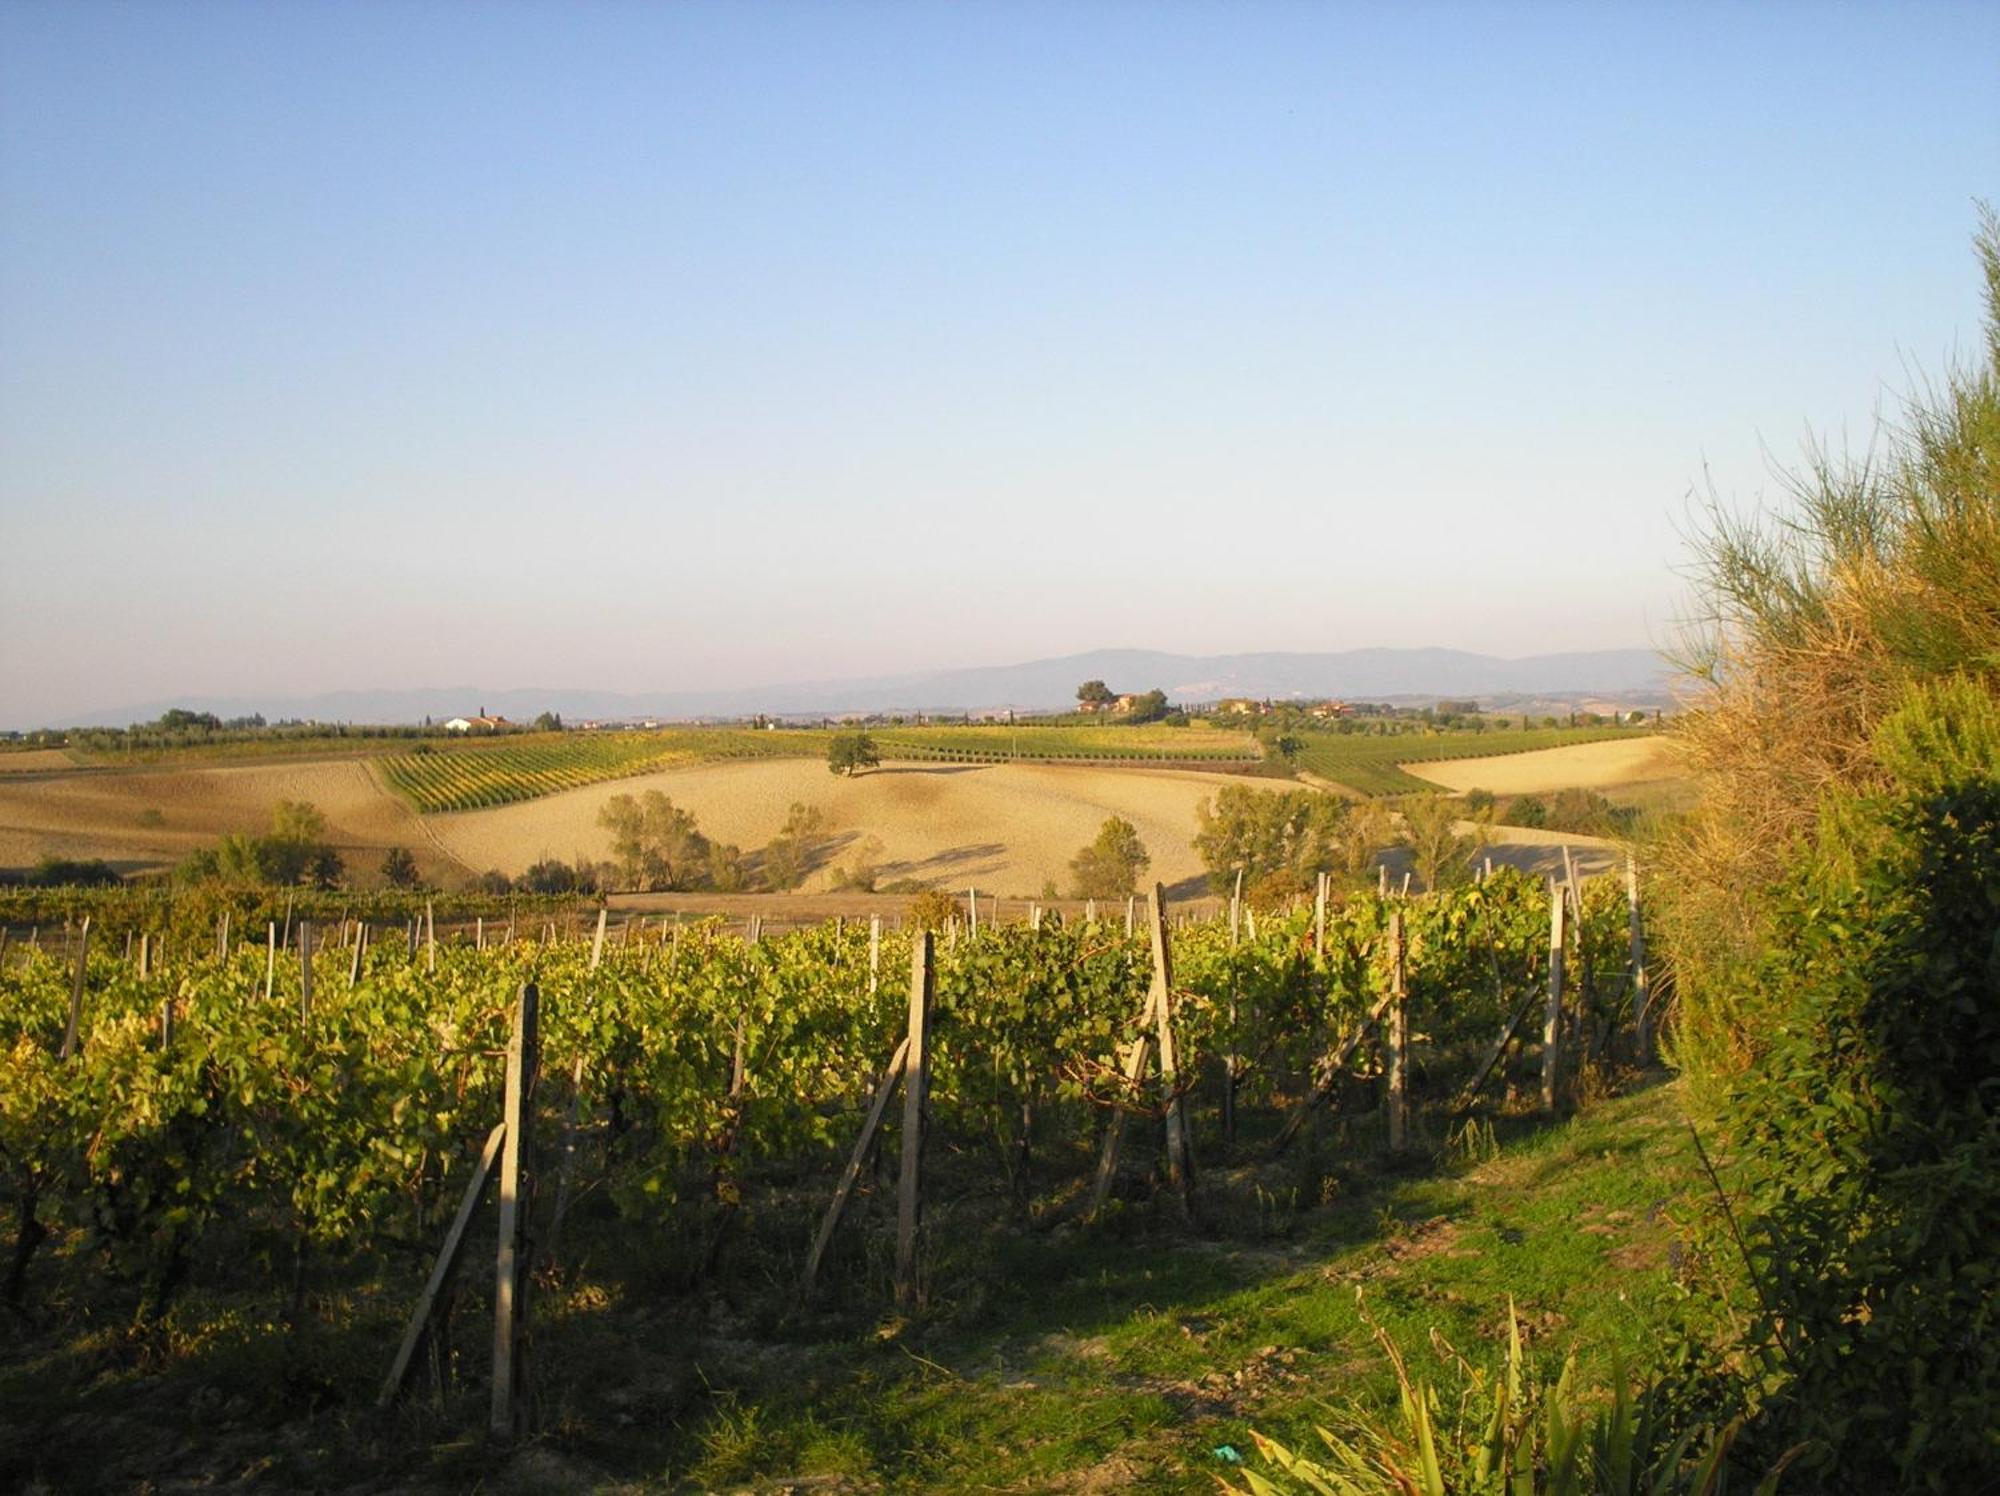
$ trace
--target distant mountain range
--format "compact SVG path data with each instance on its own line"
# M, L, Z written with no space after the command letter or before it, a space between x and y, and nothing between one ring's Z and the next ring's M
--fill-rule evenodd
M1101 678L1116 692L1162 688L1175 703L1195 704L1233 697L1410 701L1436 697L1473 698L1501 707L1536 700L1612 699L1633 704L1664 704L1671 670L1652 650L1630 649L1564 653L1507 659L1451 649L1382 649L1335 652L1272 652L1200 656L1141 650L1102 650L1014 665L725 690L617 692L556 688L496 689L469 686L369 691L337 691L308 696L217 697L190 695L90 714L66 726L118 726L153 720L174 706L230 717L251 715L355 723L408 723L485 711L523 721L552 710L571 722L593 719L680 719L922 712L1049 711L1073 707L1078 684Z

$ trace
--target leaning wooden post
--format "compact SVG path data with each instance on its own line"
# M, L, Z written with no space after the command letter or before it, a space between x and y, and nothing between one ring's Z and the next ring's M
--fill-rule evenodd
M348 983L350 991L358 984L368 940L368 925L366 920L357 921L352 947Z
M1392 915L1390 930L1390 993L1387 1089L1387 1128L1389 1150L1401 1152L1407 1143L1407 1085L1408 1045L1405 926L1403 913L1399 910Z
M301 1021L309 1024L312 1014L313 984L313 929L310 921L302 919L298 924L301 973Z
M86 969L91 921L87 914L83 919L76 957L71 990L67 1027L60 1055L63 1062L75 1058L80 1040L82 1005L86 976Z
M849 1203L890 1100L905 1071L909 1041L906 1036L898 1045L880 1079L863 1125L838 1186L814 1241L802 1281L802 1291L809 1298L813 1292L826 1251Z
M913 941L904 1083L904 1101L894 1296L900 1306L911 1306L917 1298L916 1251L921 1205L921 1158L924 1142L928 1078L928 1033L934 986L932 935L921 930Z
M496 1126L489 1134L428 1279L416 1303L388 1375L377 1399L377 1407L387 1409L401 1390L417 1350L429 1332L436 1307L454 1274L472 1216L485 1192L505 1135L504 1126Z
M1185 1106L1178 1089L1177 1060L1172 1024L1172 973L1164 885L1156 883L1149 902L1153 967L1153 1013L1155 1019L1165 1120L1169 1180L1179 1195L1183 1211L1189 1208L1193 1169Z
M1553 1112L1557 1099L1560 1034L1563 1005L1566 894L1563 887L1550 881L1550 934L1549 969L1542 1058L1542 1109Z
M274 990L276 952L278 943L278 926L276 921L268 922L267 933L267 962L264 987L264 999L268 1002L272 997Z
M1628 906L1629 955L1638 1058L1640 1065L1650 1065L1653 1060L1653 1022L1650 1010L1650 992L1636 863L1628 855L1626 874Z
M608 907L600 907L593 940L590 962L590 970L597 970L601 962L607 927ZM754 932L750 938L755 939Z
M494 1355L490 1432L506 1438L516 1430L516 1399L523 1383L521 1356L526 1314L526 1206L522 1179L530 1164L528 1128L531 1120L531 1104L538 1068L538 989L532 981L521 987L507 1054L503 1124L504 1131L499 1182L499 1233L496 1265Z

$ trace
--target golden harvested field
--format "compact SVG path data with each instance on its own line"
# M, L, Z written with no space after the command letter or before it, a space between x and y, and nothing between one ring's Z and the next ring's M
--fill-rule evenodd
M502 807L426 818L441 843L466 866L518 874L540 857L609 856L609 839L597 825L598 809L614 794L659 790L695 816L704 835L753 852L777 835L794 801L822 808L838 844L831 862L808 881L808 890L827 887L834 867L850 866L871 837L881 845L872 856L883 882L908 879L955 888L971 885L1003 894L1036 895L1048 879L1067 891L1070 860L1112 814L1132 822L1154 859L1148 877L1190 888L1202 871L1191 846L1199 802L1239 779L1201 772L1020 764L981 766L893 763L850 779L834 776L816 759L724 763L671 770Z
M1666 737L1657 734L1497 756L1407 763L1400 766L1405 772L1458 793L1478 788L1500 795L1542 793L1568 788L1603 790L1634 784L1677 779L1685 773Z
M0 774L17 773L34 773L66 770L75 767L75 762L66 750L55 748L43 749L27 749L0 754Z
M377 785L366 764L356 758L156 770L73 770L64 773L0 776L0 866L30 866L44 856L84 859L103 858L124 871L170 864L232 832L259 832L269 828L272 807L281 799L312 801L328 819L328 837L359 875L371 874L380 851L394 845L408 846L425 866L441 872L450 865L436 852L415 815Z

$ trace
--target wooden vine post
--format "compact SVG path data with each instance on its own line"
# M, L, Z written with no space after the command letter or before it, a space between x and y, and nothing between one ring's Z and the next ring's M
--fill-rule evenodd
M66 1031L59 1057L65 1062L75 1058L79 1045L87 960L91 922L87 914L83 920L75 960Z
M1563 1012L1566 898L1564 887L1552 881L1550 887L1550 938L1547 998L1543 1038L1541 1104L1546 1113L1556 1109L1560 1056L1560 1037Z
M274 990L276 955L278 944L278 924L272 920L267 927L267 960L264 987L264 1000L268 1002L272 997Z
M433 1317L455 1273L471 1219L485 1193L506 1134L504 1124L491 1130L433 1268L418 1300L377 1401L378 1408L388 1409L403 1387L416 1354L433 1327Z
M532 981L521 987L507 1054L502 1145L499 1181L499 1223L494 1302L494 1351L490 1429L495 1436L510 1437L517 1427L519 1397L525 1386L524 1342L527 1313L527 1245L525 1239L527 1212L523 1181L531 1165L529 1127L533 1094L539 1066L538 988Z
M860 1177L889 1102L904 1075L909 1046L907 1035L898 1045L879 1081L863 1126L813 1244L802 1280L802 1291L808 1299L813 1293L824 1257Z
M312 1015L313 985L313 931L311 921L302 919L298 924L301 977L301 1023L309 1023Z
M904 1115L898 1201L898 1227L894 1293L898 1304L907 1307L917 1302L916 1253L921 1205L921 1160L924 1143L928 1080L928 1039L935 980L931 932L921 931L913 940L907 1040L904 1080Z
M1172 972L1165 886L1156 882L1150 902L1154 998L1153 1006L1160 1054L1161 1084L1166 1106L1166 1144L1170 1180L1181 1197L1183 1209L1187 1209L1193 1184L1193 1163L1185 1104L1179 1092L1177 1056L1172 1026Z
M1391 1152L1401 1152L1407 1147L1407 1121L1408 1023L1406 973L1406 937L1403 911L1399 910L1392 915L1390 930L1390 1004L1388 1016L1387 1121L1388 1145Z
M1628 856L1626 871L1626 884L1628 903L1628 924L1632 998L1639 1064L1649 1066L1653 1060L1653 1021L1650 1006L1650 992L1636 862Z

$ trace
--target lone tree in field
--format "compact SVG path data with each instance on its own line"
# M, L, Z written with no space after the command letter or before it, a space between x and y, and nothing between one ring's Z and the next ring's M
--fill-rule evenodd
M1105 821L1093 843L1081 849L1071 862L1075 898L1114 898L1134 893L1140 876L1150 864L1150 857L1133 826L1115 815Z
M858 731L836 734L829 743L828 764L831 772L851 777L859 769L879 766L880 759L875 743L867 733Z
M1230 893L1239 869L1245 874L1246 889L1253 897L1269 900L1312 891L1318 873L1338 867L1347 828L1345 802L1307 789L1276 793L1232 784L1198 807L1199 831L1192 844L1208 872L1211 887L1218 893Z
M637 799L629 794L614 795L599 809L598 824L611 833L613 855L626 888L677 890L700 886L710 876L712 851L710 841L698 831L693 814L674 806L662 792L654 790Z
M1457 827L1465 808L1457 801L1444 795L1424 794L1405 800L1401 807L1405 841L1410 850L1414 875L1426 890L1432 891L1461 882L1469 870L1470 859L1478 848L1478 838L1460 834Z
M1102 679L1088 681L1079 686L1076 695L1079 704L1087 709L1099 709L1116 699L1114 695Z
M419 870L413 854L406 848L398 846L390 849L386 854L381 865L381 873L388 886L401 889L415 888L419 881Z

